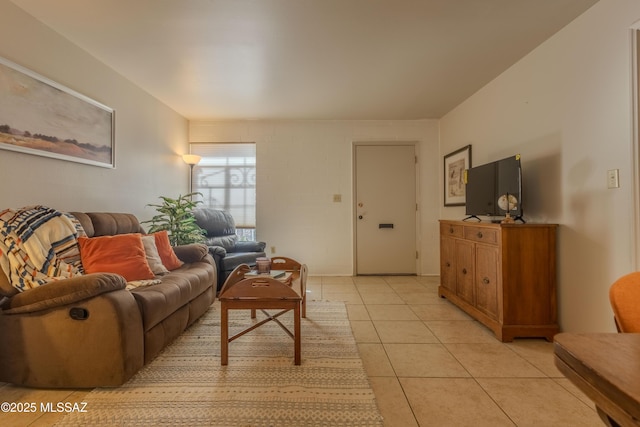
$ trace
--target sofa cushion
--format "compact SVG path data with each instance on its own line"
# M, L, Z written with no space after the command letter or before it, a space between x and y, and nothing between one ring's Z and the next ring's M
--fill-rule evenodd
M207 246L218 246L224 248L228 252L234 252L237 240L238 240L238 236L234 234L234 235L223 236L211 237L207 237L205 242Z
M207 256L209 252L209 248L205 245L200 243L191 243L193 244L179 245L172 248L174 252L180 260L186 263L190 263L194 262L203 261Z
M142 236L142 240L144 247L146 258L150 268L155 275L162 275L168 273L169 271L164 265L158 251L155 237L151 235Z
M266 246L266 242L250 241L238 241L234 248L236 252L264 252Z
M197 225L206 231L206 236L210 237L232 235L236 234L235 222L231 214L223 210L208 208L197 208L193 212Z
M169 270L173 270L178 268L184 264L176 255L173 249L170 244L168 236L168 232L165 230L154 233L153 234L156 242L156 246L161 259L164 266Z
M139 233L145 233L138 220L133 214L123 213L94 213L90 212L86 214L91 220L94 232L92 237L97 236L103 236L120 234Z
M5 305L3 313L6 315L12 314L31 313L63 306L85 300L101 294L118 290L124 289L126 284L122 276L115 274L90 274L52 282L47 285L32 289L28 292L21 293L10 299L9 303Z
M147 332L166 318L196 297L206 291L215 282L215 267L207 262L196 262L186 264L162 277L162 283L147 287L137 288L131 291L139 306L143 321L143 330Z
M86 213L78 212L69 212L69 214L76 218L79 223L84 231L84 235L88 237L92 237L95 235L95 231L93 227L93 224L90 217Z
M80 236L78 239L83 267L86 273L96 273L103 272L120 274L128 281L153 279L154 275L149 266L140 234L133 233L110 236L104 236L89 238Z

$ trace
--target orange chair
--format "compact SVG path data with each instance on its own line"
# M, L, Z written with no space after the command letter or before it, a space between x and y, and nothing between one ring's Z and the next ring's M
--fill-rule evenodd
M614 318L618 332L627 333L640 333L640 272L635 272L626 275L620 278L610 287L609 294L610 301L614 314Z

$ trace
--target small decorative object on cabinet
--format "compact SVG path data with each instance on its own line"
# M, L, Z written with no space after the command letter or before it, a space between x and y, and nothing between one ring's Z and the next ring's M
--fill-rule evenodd
M521 224L467 223L460 221L440 220L440 234L441 284L439 288L439 295L446 298L493 331L497 338L504 342L512 341L516 337L544 337L550 342L559 331L557 319L556 278L556 224Z

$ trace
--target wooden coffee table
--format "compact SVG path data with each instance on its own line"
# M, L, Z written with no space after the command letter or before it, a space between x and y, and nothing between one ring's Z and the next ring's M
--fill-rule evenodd
M595 403L599 415L607 426L640 426L640 357L640 334L632 333L561 333L555 336L554 352L556 365L560 371Z
M244 277L251 269L246 265L241 265L232 272L225 282L218 297L221 303L221 365L228 365L228 346L230 342L257 328L270 321L276 322L294 341L294 365L301 365L301 317L306 316L303 312L303 303L306 299L306 264L299 270L288 271L284 277L276 279L260 276ZM251 317L255 319L257 310L264 312L267 318L238 333L229 338L228 317L228 310L247 309L251 310ZM293 311L294 321L294 328L293 333L277 319L288 311ZM265 310L277 309L281 310L273 315Z

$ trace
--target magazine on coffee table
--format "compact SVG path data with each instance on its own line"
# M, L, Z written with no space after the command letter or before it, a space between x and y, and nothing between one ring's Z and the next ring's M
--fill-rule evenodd
M282 277L286 274L286 270L272 270L268 273L260 273L256 270L252 270L246 273L245 272L245 277L268 277L276 279Z

